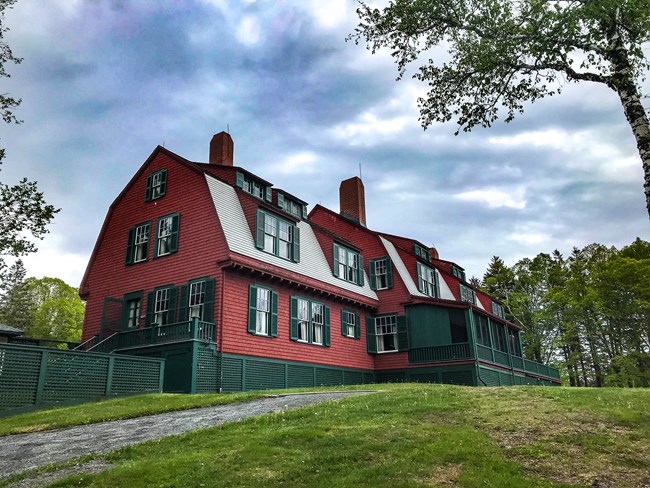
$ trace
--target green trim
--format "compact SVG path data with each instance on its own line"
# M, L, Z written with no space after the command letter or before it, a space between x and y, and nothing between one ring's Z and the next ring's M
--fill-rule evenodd
M296 262L300 262L300 230L294 223L274 213L258 208L256 215L256 229L255 244L258 249L281 258ZM265 244L265 234L266 216L276 219L276 227L275 246L272 253L264 250ZM280 224L281 222L289 226L291 238L289 253L291 255L287 258L280 256L279 244L280 246Z
M258 337L266 337L270 338L277 337L278 295L273 289L267 286L255 283L249 286L248 327L247 329L249 333ZM257 290L260 288L269 291L269 301L270 299L269 315L268 334L259 334L256 332L257 328Z
M303 344L308 344L323 347L328 347L331 345L330 318L330 308L324 302L297 295L291 296L290 314L290 339ZM305 300L308 304L308 336L307 340L298 340L298 300ZM322 340L322 344L313 341L313 332L314 328L312 306L315 304L321 305L323 309Z
M148 176L146 181L145 200L146 202L156 200L163 197L166 193L167 179L167 169L162 169L152 173ZM160 188L160 192L158 196L153 197L153 179L156 174L161 174Z
M360 316L355 311L347 309L341 309L341 332L342 336L349 338L356 339L360 339ZM348 328L349 324L346 319L346 314L352 314L354 317L354 331L352 336L348 335Z
M360 286L364 285L364 264L363 258L360 253L340 244L334 242L332 247L333 251L333 255L332 268L334 276L348 282L354 283ZM355 279L352 281L348 280L347 276L339 276L339 266L340 262L339 257L339 249L343 249L345 252L345 261L344 265L347 270L349 259L348 254L356 255L357 266Z
M125 264L129 265L148 261L148 251L150 246L151 238L151 221L145 221L137 224L130 228L128 232L127 245ZM148 239L145 248L144 259L136 262L135 259L135 240L137 229L142 226L147 226Z
M127 293L123 296L122 325L121 330L128 330L129 310L129 302L136 299L140 299L140 314L142 313L143 299L143 290ZM138 318L138 324L140 324L139 316Z
M154 258L164 257L173 254L178 251L179 232L180 220L180 215L176 213L172 213L159 217L157 220L155 237ZM169 237L170 242L168 252L161 255L159 253L159 233L161 220L171 218L171 227Z
M367 348L367 352L371 354L377 354L377 343L376 336L375 317L366 317L366 332Z

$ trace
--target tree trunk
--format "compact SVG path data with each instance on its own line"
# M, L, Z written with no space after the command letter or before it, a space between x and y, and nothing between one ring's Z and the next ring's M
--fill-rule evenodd
M650 218L650 123L646 112L642 104L638 86L632 77L633 69L629 60L627 51L621 40L620 36L614 28L610 33L611 50L606 55L614 70L610 87L616 91L620 99L628 122L636 139L638 151L641 159L644 173L644 187L647 211ZM614 26L617 19L613 19Z

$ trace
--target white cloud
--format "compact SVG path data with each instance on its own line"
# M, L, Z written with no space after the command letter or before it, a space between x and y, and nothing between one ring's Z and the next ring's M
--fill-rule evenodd
M522 209L526 207L526 202L523 189L510 189L504 191L492 188L480 190L474 190L455 194L454 197L460 200L482 204L486 204L491 208L505 207L517 209Z
M89 260L90 256L85 254L68 252L63 246L61 238L54 233L51 234L42 242L37 243L38 252L22 257L28 276L39 278L48 277L54 277L62 280L73 287L79 287L82 278Z
M323 27L330 29L335 28L346 22L346 21L351 15L349 6L345 0L329 0L325 1L321 0L316 0L311 2L308 6L317 22Z
M277 165L276 165L274 169L284 174L290 174L294 175L303 174L311 174L315 172L315 164L317 161L317 155L311 152L305 151L291 155L283 161Z
M236 34L239 41L243 44L249 46L255 45L260 41L261 35L261 28L258 19L252 16L245 16L240 22Z
M358 144L369 145L376 141L377 136L382 136L390 135L394 137L406 127L411 122L411 118L407 116L400 116L389 118L381 119L376 115L370 112L365 112L356 119L358 121L341 124L333 128L332 131L335 137L346 140L352 145Z

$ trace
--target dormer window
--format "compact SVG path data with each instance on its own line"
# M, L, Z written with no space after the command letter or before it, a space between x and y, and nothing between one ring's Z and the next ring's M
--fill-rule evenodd
M419 291L428 296L434 298L439 297L439 286L437 274L435 270L419 262L417 263L418 285Z
M262 200L271 201L272 196L272 192L271 188L248 176L243 173L238 171L236 175L236 186L240 188L244 191Z
M151 201L160 198L165 195L166 191L167 175L166 168L161 170L157 171L147 177L146 188L145 201Z
M457 278L463 281L466 281L466 277L465 272L458 267L454 265L452 265L452 275Z
M279 208L291 215L299 219L307 217L307 205L299 203L288 197L282 193L278 192L277 197L277 204Z
M300 237L299 228L292 223L264 210L258 209L257 213L256 234L256 247L268 253L275 255L284 259L296 262L300 262Z
M357 252L336 243L333 243L333 275L347 281L362 286L364 285L363 260L362 256Z
M460 293L461 301L467 302L476 305L476 295L474 290L462 284L460 284Z
M505 318L505 314L504 307L500 304L493 301L492 302L492 313L497 316L503 318Z
M414 249L416 256L417 256L423 259L428 262L431 262L431 258L429 250L428 250L416 243L414 245Z

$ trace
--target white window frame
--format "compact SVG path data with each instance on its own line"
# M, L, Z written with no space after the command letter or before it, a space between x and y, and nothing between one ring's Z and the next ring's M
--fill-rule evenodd
M143 262L147 260L150 229L150 223L147 223L136 226L134 235L133 250L133 263Z
M256 294L256 328L255 332L257 335L270 336L271 305L272 295L271 290L263 287L258 287Z
M313 302L311 304L312 341L312 344L323 345L324 339L324 319L325 309L323 303Z
M375 330L377 345L377 353L386 353L398 351L398 341L397 320L397 316L393 315L381 316L375 317ZM389 337L392 337L392 344L393 348L389 349L386 348L386 342Z
M476 294L474 290L467 286L460 283L460 295L461 301L467 302L476 305Z
M140 324L140 320L141 310L142 301L140 297L127 300L128 312L127 328L131 329L135 329L139 328Z
M302 298L298 298L297 303L297 318L298 320L297 341L307 343L310 341L309 327L310 329L310 302L307 300Z
M346 328L346 332L345 337L354 338L356 337L355 333L357 324L356 323L356 314L347 310L343 311L344 316L344 320Z
M385 257L381 259L377 259L373 261L375 278L375 290L381 290L388 289L388 261Z
M162 288L155 291L155 295L154 306L154 315L153 324L160 326L169 324L169 307L170 303L169 296L169 288Z
M435 269L429 267L423 264L418 262L418 276L419 288L421 292L430 297L436 298L437 296L435 273L436 273Z
M189 318L192 319L196 317L200 321L202 321L204 316L205 293L206 287L206 282L203 280L189 283L188 296Z
M158 231L158 240L157 242L158 246L156 256L163 256L171 254L170 248L171 248L172 231L173 223L173 216L167 216L159 219L157 233Z

